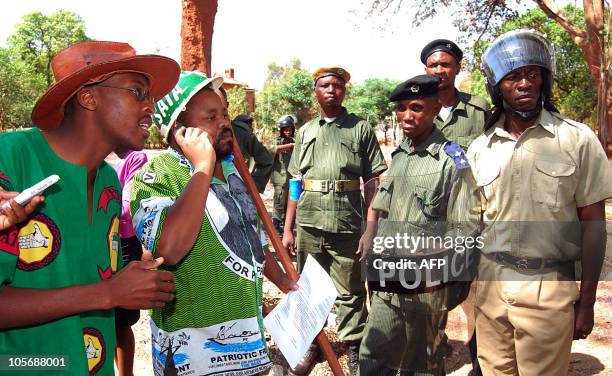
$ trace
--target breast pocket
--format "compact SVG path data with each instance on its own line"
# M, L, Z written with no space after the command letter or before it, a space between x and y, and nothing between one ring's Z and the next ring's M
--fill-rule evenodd
M344 172L355 175L361 176L361 163L359 143L351 140L345 139L340 139L340 151L342 164Z
M447 200L442 194L420 186L416 186L414 192L415 199L420 210L427 220L444 220L446 215Z
M476 183L479 189L482 200L481 199L482 210L488 210L494 207L491 203L494 197L494 194L499 185L500 169L499 165L478 170L476 173ZM490 213L493 215L495 213Z
M299 162L298 169L302 175L306 173L314 164L314 152L316 139L316 135L312 135L303 139L300 145L300 149Z
M576 178L575 174L576 166L572 164L541 160L535 160L535 168L532 173L532 182L531 186L532 200L537 203L546 205L550 207L562 207L573 201L576 184Z

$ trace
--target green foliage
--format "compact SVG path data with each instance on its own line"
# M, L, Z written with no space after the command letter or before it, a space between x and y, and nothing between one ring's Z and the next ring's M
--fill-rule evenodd
M263 90L258 93L256 98L257 104L255 113L255 117L258 127L262 129L263 134L262 139L271 139L277 133L276 124L278 120L282 115L289 114L293 114L297 116L300 124L304 122L310 118L315 109L315 101L312 93L313 83L309 73L302 68L299 60L295 59L285 66L280 66L274 63L268 64L268 78L264 86Z
M228 106L229 114L230 118L233 119L237 116L241 114L246 114L248 111L248 105L246 97L246 91L241 87L236 87L227 91Z
M31 110L35 102L40 94L45 88L44 82L36 75L32 75L25 63L12 57L8 50L0 48L0 129L14 128L31 125L30 114Z
M369 121L371 125L376 125L383 122L387 116L392 115L393 108L393 104L389 102L388 97L390 93L400 82L391 80L374 78L366 80L363 84L352 86L349 91L345 100L345 104L349 112L352 112L361 117Z
M553 97L558 110L563 114L578 121L593 124L595 123L597 102L595 86L582 50L576 45L564 29L557 23L546 16L540 8L533 8L524 14L506 22L492 33L495 37L508 31L521 28L534 29L543 32L553 44L555 48L557 63L557 71L554 78ZM584 27L584 11L570 4L563 9L564 14L578 27ZM472 80L471 87L471 92L478 95L486 94L484 79L479 69L475 67L471 75ZM488 45L485 41L475 46L474 57L479 61L482 54Z
M83 21L74 13L60 10L46 16L39 12L30 13L22 17L21 23L17 25L15 33L8 37L8 48L0 48L0 129L14 128L31 125L30 113L37 99L53 81L50 63L53 56L62 49L74 43L90 39L85 34Z
M59 10L46 16L40 12L34 12L23 16L14 33L7 40L9 48L14 55L29 65L33 73L42 75L45 79L47 86L53 84L53 77L51 69L51 60L53 56L66 47L75 43L89 40L85 33L85 26L82 19L75 13L63 10Z

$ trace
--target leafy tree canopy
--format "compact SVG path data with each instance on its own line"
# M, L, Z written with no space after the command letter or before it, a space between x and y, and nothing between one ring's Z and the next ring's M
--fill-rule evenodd
M263 128L264 135L262 137L266 139L272 137L276 134L276 124L281 115L292 114L298 116L298 124L301 124L311 118L316 108L316 104L313 95L313 83L309 72L301 68L301 62L297 59L293 59L290 63L284 66L280 66L274 63L268 64L268 78L262 90L257 93L255 117L259 128Z
M388 97L390 93L400 82L386 79L373 78L367 80L362 84L353 85L350 89L345 101L345 105L349 111L369 121L373 126L383 122L386 117L392 115L393 108L393 104L389 102Z
M84 23L80 17L72 12L59 10L48 15L37 12L31 13L23 16L15 31L7 40L8 48L0 48L0 129L21 127L31 125L30 113L36 101L53 81L53 77L51 69L51 59L56 53L72 44L91 39L86 36Z
M553 94L556 105L560 112L573 119L595 125L596 114L593 110L597 105L595 86L582 51L572 40L568 33L556 22L548 18L540 8L534 8L520 16L509 20L493 31L493 35L497 36L509 31L522 28L538 30L545 34L555 47L557 71L555 75ZM471 91L476 94L483 95L487 98L483 76L476 66L472 73ZM562 10L573 23L584 28L584 11L569 4ZM489 42L481 41L474 46L474 58L478 63Z

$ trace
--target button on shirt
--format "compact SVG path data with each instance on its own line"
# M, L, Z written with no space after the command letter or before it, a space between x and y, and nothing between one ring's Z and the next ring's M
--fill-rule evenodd
M577 211L577 207L584 207L612 197L612 171L605 154L595 135L589 127L543 109L536 123L522 133L516 141L504 128L504 115L488 130L474 141L467 152L481 196L481 208L485 225L485 253L508 252L518 256L553 259L565 261L578 259L581 248L581 231Z

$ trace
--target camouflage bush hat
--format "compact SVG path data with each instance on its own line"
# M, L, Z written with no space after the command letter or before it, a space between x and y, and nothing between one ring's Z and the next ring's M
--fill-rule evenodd
M165 142L168 142L168 135L174 123L179 115L193 96L207 86L216 91L222 85L223 81L223 77L215 77L209 78L203 73L199 71L181 71L178 82L174 88L165 96L155 103L155 112L154 116L155 122L158 126Z

